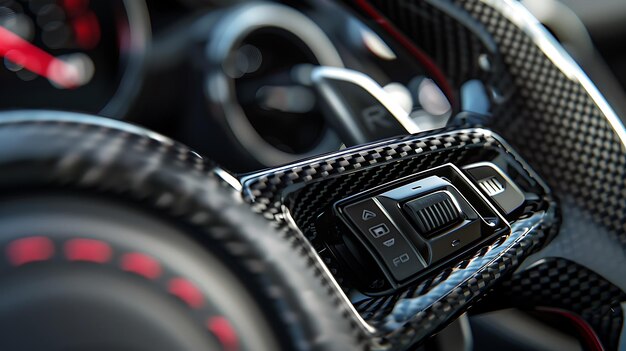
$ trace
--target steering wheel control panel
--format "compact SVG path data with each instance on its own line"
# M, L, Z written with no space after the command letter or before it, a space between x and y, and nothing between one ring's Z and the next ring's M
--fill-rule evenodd
M469 249L492 237L510 231L510 226L500 212L509 213L521 206L524 201L524 195L515 184L492 163L482 163L464 167L473 180L467 177L454 165L448 164L342 199L334 204L333 213L342 221L343 232L350 233L343 236L344 250L335 254L353 262L358 262L364 267L378 267L390 286L398 288L460 256Z
M331 287L337 290L344 301L352 306L366 329L382 335L394 345L403 345L405 327L410 324L410 338L418 339L430 335L441 321L456 317L477 297L490 290L499 278L516 270L522 260L551 238L559 219L551 192L531 168L492 131L477 128L442 131L438 134L418 134L355 147L239 178L243 195L255 211L285 227L289 240L305 243L307 251L331 278Z

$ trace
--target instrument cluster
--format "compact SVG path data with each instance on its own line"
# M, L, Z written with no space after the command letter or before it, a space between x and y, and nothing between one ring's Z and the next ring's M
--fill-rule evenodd
M353 145L402 134L440 128L452 123L461 110L472 112L472 118L487 118L490 96L480 81L470 82L455 91L435 63L391 24L367 2L295 1L273 2L243 1L234 2L190 1L169 2L126 0L107 1L87 0L1 0L0 5L0 54L4 59L0 71L0 109L55 109L94 113L143 125L188 144L234 172L242 172L286 163Z
M0 55L2 59L0 70L0 109L44 108L97 113L112 117L122 117L139 90L143 60L150 37L149 19L145 2L123 0L105 1L73 0L2 0L0 4Z

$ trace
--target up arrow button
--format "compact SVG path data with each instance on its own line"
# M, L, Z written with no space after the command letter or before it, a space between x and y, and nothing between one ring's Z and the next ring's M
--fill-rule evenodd
M365 221L369 220L376 217L376 214L373 212L365 209L362 213L362 220Z

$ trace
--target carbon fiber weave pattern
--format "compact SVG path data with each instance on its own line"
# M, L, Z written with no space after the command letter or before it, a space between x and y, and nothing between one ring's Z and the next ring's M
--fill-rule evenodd
M435 277L424 281L415 286L386 297L370 299L357 307L367 320L388 333L384 337L390 349L403 349L433 334L462 313L471 303L475 302L498 281L512 272L528 254L541 247L556 228L548 219L554 214L537 213L533 216L512 223L512 235L498 239L492 244L481 249L475 256L460 262L451 269L442 272Z
M542 176L561 200L564 221L576 221L575 214L582 210L588 222L586 226L598 226L605 229L602 235L609 235L608 239L626 250L626 174L626 150L610 124L581 85L565 76L531 43L530 39L506 21L494 15L493 10L478 1L466 1L461 5L485 25L498 44L510 73L513 77L517 92L507 107L499 111L494 121L494 128L504 135ZM510 288L511 299L516 300L530 290L538 293L532 300L535 304L565 308L582 316L596 331L608 350L618 349L624 314L618 302L626 301L625 293L585 267L566 260L556 259L534 265L529 272L523 272L503 289ZM546 276L559 280L559 288L547 282ZM520 285L528 290L519 290Z
M506 68L505 73L512 78L511 95L504 103L494 105L494 123L491 127L513 146L531 166L543 176L552 189L562 197L572 197L575 204L587 209L592 212L597 223L612 229L618 241L626 246L626 234L623 227L626 217L626 203L620 201L626 193L626 152L619 138L608 121L582 86L559 70L520 28L509 21L495 9L482 1L472 0L459 0L454 2L457 10L464 10L493 38L504 67L498 67L498 60L494 61L495 69ZM438 63L444 63L466 50L460 43L468 36L476 36L468 28L460 29L450 24L454 21L426 1L394 0L379 6L380 10L421 47L436 58ZM471 54L473 66L459 70L450 69L444 70L453 82L479 75L477 54ZM466 40L472 48L469 52L484 52L472 44L477 40ZM425 27L426 23L432 23L433 30L418 33L418 29ZM436 29L444 35L434 35ZM447 52L440 48L451 48Z
M312 219L336 200L397 178L450 162L460 166L499 155L514 159L513 155L488 131L481 129L469 129L406 137L336 153L317 160L311 160L243 178L244 193L254 209L264 214L266 218L285 224L284 209L286 205L290 216L311 242L315 243L317 232L312 226ZM512 224L512 234L499 238L470 257L430 278L390 295L362 300L355 306L363 319L376 329L375 349L404 349L430 335L456 316L491 287L499 278L515 269L523 259L540 247L555 228L553 208L547 212L538 212L521 218ZM293 188L300 189L290 193Z
M416 155L433 157L433 161L421 161L417 159L412 162L426 162L430 167L439 165L454 160L457 153L465 154L470 150L474 151L492 147L498 147L499 143L488 131L480 130L466 130L440 134L416 136L410 136L382 143L351 149L347 152L325 157L321 159L299 163L265 173L249 175L243 178L244 190L244 195L251 203L254 210L263 214L267 218L282 222L285 220L281 211L283 190L295 184L331 179L337 176L364 170L375 165L379 168L371 168L370 171L380 173L372 180L364 179L365 185L375 186L386 180L390 180L399 175L415 173L414 164L404 165L393 161L414 159ZM391 172L395 167L400 172ZM387 166L391 168L384 168L380 166Z
M537 264L534 268L515 274L512 279L503 282L502 286L484 299L487 309L511 307L526 309L532 309L544 306L569 311L583 318L592 328L598 332L598 336L604 345L609 349L617 349L619 345L619 337L622 326L622 319L623 311L619 302L626 300L626 294L617 287L607 282L604 278L580 265L564 259L548 259Z
M578 239L591 233L582 231L596 228L596 235L607 235L607 241L626 249L626 204L623 200L626 193L626 150L613 127L581 84L568 76L568 72L562 72L532 40L523 28L513 23L499 11L511 8L505 3L475 0L433 1L395 0L375 3L383 14L443 67L461 53L476 50L491 55L487 48L476 46L478 39L466 40L467 36L483 37L482 31L487 32L496 46L497 56L491 56L492 72L502 72L509 82L508 86L495 86L496 77L485 76L486 83L494 88L501 98L492 100L493 124L489 126L503 136L542 177L560 200L564 224L571 232L560 234L569 236L572 240L564 240L559 249L565 256L579 254L581 248ZM590 314L584 315L602 338L607 349L616 349L618 336L621 331L622 314L610 313L610 322L596 323ZM465 77L480 76L479 54L470 55L469 67L461 65L462 70L444 69L451 82L462 82ZM564 285L562 290L553 288L555 283L548 279L536 279L524 286L529 289L558 292L560 297L575 299L579 292L572 286ZM531 271L546 274L557 271L547 262L531 266ZM468 15L461 30L452 18L460 11ZM541 293L533 302L546 306L556 302ZM571 270L584 274L584 268L569 261L560 261L559 265L572 264ZM624 300L622 290L614 290L611 301ZM576 225L576 218L585 218L586 226ZM599 275L597 284L610 284ZM520 298L511 294L511 301ZM438 28L437 36L432 28ZM428 27L428 31L419 30Z
M292 205L290 209L293 218L296 223L303 231L309 240L315 243L314 237L310 234L313 229L311 225L321 210L328 208L331 204L357 192L367 189L422 171L447 163L452 163L456 165L470 164L472 160L478 160L483 155L492 151L488 149L475 149L471 152L466 148L450 149L426 152L420 157L415 157L382 164L378 167L369 168L365 167L359 171L350 173L342 177L333 177L314 183L304 188L296 194L289 196L288 200Z
M322 268L296 240L286 240L292 233L286 229L273 229L260 216L253 214L232 189L222 186L212 172L212 165L184 146L176 143L88 122L86 116L78 115L72 123L55 121L56 116L76 115L57 112L49 112L45 121L29 121L27 112L18 112L26 117L23 122L0 123L0 141L4 147L0 149L0 161L3 171L0 177L3 194L20 194L43 189L59 189L63 191L79 191L84 195L111 196L128 204L155 211L161 216L204 234L203 240L230 265L236 265L238 273L268 310L289 349L309 350L314 349L335 350L339 344L352 349L358 349L359 329L352 327L347 308L338 297L327 280ZM297 268L290 273L281 267L286 264ZM332 315L336 316L335 322L320 319ZM271 254L272 248L283 251ZM327 309L323 316L319 316L320 310Z
M501 17L490 7L479 1L464 1L459 3L476 18L482 22L498 44L508 70L514 78L516 93L505 107L496 112L493 128L515 147L529 164L541 174L550 186L564 201L566 197L573 199L575 204L593 214L595 222L610 229L619 238L615 238L626 248L626 234L624 226L626 219L626 204L623 200L626 195L626 150L610 124L581 85L570 79L556 68L540 50L515 26Z

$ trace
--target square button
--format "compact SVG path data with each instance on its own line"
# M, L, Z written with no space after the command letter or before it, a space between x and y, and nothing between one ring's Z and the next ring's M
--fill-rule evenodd
M379 238L389 233L389 229L384 223L380 223L382 224L379 224L369 228L369 231L374 238Z

